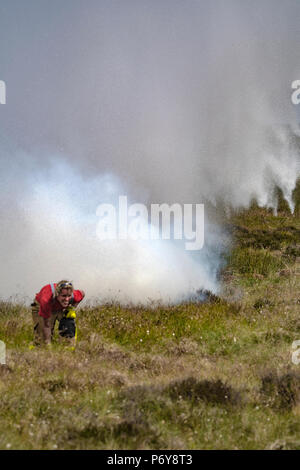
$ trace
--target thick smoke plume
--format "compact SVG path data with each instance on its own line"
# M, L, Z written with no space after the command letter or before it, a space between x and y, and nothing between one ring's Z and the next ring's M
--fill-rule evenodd
M300 77L299 25L300 6L297 0L236 1L166 0L162 2L140 0L84 1L13 0L0 7L0 79L5 81L7 88L6 104L0 106L1 223L1 278L0 295L5 298L18 294L32 296L45 283L69 277L91 297L138 302L152 300L177 301L202 288L218 291L217 275L220 264L220 254L227 242L224 232L206 214L205 245L201 252L192 254L184 250L184 244L169 242L99 241L96 236L96 207L103 202L116 203L119 194L126 194L131 202L152 203L222 203L230 207L247 207L254 197L261 204L275 209L274 188L279 186L293 210L291 195L300 172L298 151L291 137L299 132L299 110L291 102L291 83Z

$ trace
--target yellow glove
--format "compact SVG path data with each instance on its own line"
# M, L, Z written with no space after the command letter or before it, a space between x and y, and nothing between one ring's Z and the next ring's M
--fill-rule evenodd
M65 315L67 319L68 318L72 318L75 319L76 317L76 313L74 307L70 306L67 310Z

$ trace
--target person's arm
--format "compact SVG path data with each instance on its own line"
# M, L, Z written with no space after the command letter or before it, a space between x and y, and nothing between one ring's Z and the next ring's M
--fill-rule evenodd
M43 332L44 340L46 344L50 344L51 342L51 329L50 318L43 318Z
M49 337L49 332L44 333L45 324L45 320L49 319L51 317L52 309L52 298L53 296L52 291L50 283L49 285L44 286L41 290L36 296L36 300L38 301L40 307L39 314L43 319L44 320L42 324L43 326L44 339L46 340L46 335L48 339ZM46 330L50 328L50 327L46 321ZM51 342L51 331L50 334L50 338L49 342Z
M82 290L77 290L75 295L74 296L73 304L72 304L75 309L81 301L82 301L85 296L85 292ZM78 295L79 292L79 297ZM76 300L75 298L76 296Z

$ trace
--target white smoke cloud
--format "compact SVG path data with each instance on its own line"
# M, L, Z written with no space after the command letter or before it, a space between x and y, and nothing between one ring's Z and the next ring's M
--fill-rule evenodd
M123 190L121 183L111 175L100 176L87 180L76 171L71 169L61 156L53 160L52 167L38 173L22 175L25 181L21 199L15 202L17 209L16 214L11 206L9 231L3 234L1 257L9 274L17 267L15 279L10 276L3 276L2 291L13 296L17 281L19 292L28 293L39 289L40 285L63 278L72 279L76 285L85 289L90 299L103 301L112 299L123 302L145 302L156 301L171 302L184 299L201 287L215 291L217 288L216 277L219 261L208 256L208 248L193 257L184 248L182 243L175 244L167 240L98 240L96 233L97 224L96 209L99 202L108 201L115 203L119 195ZM8 178L6 174L6 184L13 188L15 173ZM66 183L66 172L70 183Z
M227 242L221 227L216 227L206 213L206 237L204 250L197 254L187 253L180 243L119 241L100 243L96 236L96 207L103 202L115 203L119 194L127 194L131 201L145 203L196 203L221 201L232 207L247 207L254 196L260 204L276 209L273 187L278 185L292 208L291 196L299 171L299 152L291 143L291 125L298 129L297 108L291 104L291 82L300 78L299 32L300 6L295 0L235 1L176 1L152 2L135 0L110 2L89 0L89 9L77 0L53 1L49 7L34 0L26 1L26 11L20 16L21 2L13 0L3 9L0 20L0 33L9 46L1 52L0 63L9 93L0 115L1 223L1 275L0 296L5 297L19 292L31 296L44 284L64 278L70 278L88 292L86 296L137 302L151 300L177 301L199 288L218 290L217 274L220 263L220 253Z

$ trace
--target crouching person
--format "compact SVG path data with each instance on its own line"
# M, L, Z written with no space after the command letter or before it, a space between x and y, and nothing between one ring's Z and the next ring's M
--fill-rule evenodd
M74 348L77 336L76 325L76 318L75 307L85 298L85 293L81 290L74 290L72 283L64 280L58 283L50 284L45 286L37 293L33 302L31 305L32 309L32 314L34 326L34 345L39 345L45 343L50 344L52 340L56 321L59 322L58 330L61 337L68 338Z

